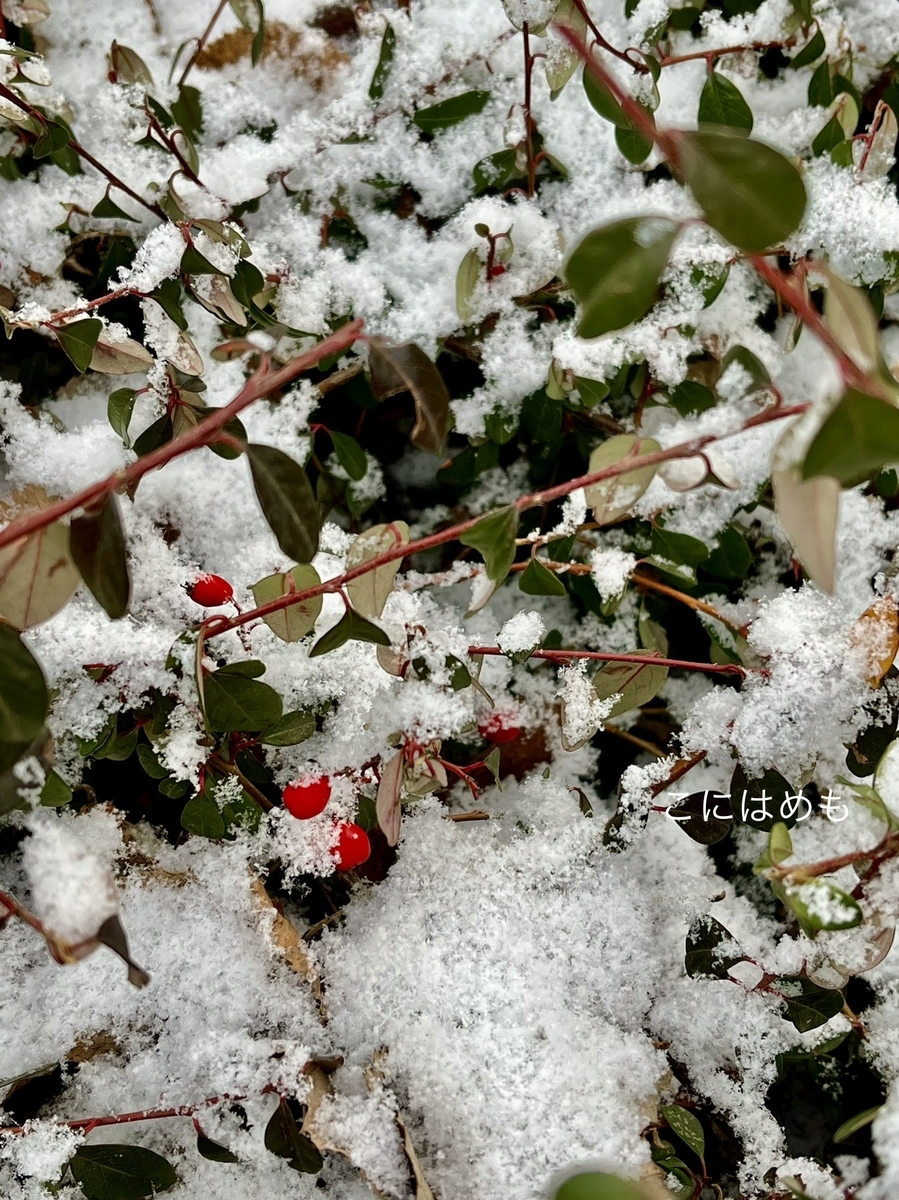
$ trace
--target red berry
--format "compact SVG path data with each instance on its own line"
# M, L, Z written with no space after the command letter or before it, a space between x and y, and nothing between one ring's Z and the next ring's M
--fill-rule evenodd
M331 785L328 776L307 776L288 785L283 792L283 801L286 808L297 819L309 819L318 815L324 810L331 796Z
M367 833L357 824L349 822L338 822L338 841L336 846L332 847L331 852L337 870L343 871L350 870L362 864L370 857L371 847Z
M493 711L480 721L478 728L481 735L498 745L507 744L520 736L521 729L513 723L512 714Z
M490 268L490 277L497 277L505 274L507 269L505 265L501 264L496 264Z
M223 578L212 574L204 573L199 575L187 589L189 597L197 604L206 607L219 606L233 599L233 589L229 582Z

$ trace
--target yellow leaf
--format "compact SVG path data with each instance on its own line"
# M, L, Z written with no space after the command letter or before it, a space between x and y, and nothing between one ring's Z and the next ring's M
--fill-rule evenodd
M861 649L866 658L866 678L871 687L879 687L899 650L899 606L893 596L884 596L865 611L855 624L850 639L852 645Z

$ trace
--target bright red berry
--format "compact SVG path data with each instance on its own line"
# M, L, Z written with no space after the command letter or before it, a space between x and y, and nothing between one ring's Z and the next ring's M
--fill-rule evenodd
M350 870L364 863L370 857L371 849L370 841L367 834L359 825L349 822L338 822L338 843L330 850L335 863L336 869L342 871Z
M479 722L478 728L481 735L499 746L519 738L521 731L520 727L513 723L512 715L508 713L493 711Z
M199 605L206 607L219 606L233 599L233 589L229 582L223 578L212 574L204 573L199 575L187 589L189 597Z
M297 819L309 819L318 815L324 810L331 796L331 785L328 776L307 776L288 785L283 792L283 801L286 808Z
M490 277L497 277L505 274L507 269L505 265L501 264L494 264L490 270Z

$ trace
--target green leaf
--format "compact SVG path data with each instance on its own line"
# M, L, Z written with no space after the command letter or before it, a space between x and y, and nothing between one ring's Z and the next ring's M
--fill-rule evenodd
M431 454L441 455L448 429L450 412L450 396L440 371L420 347L414 343L391 345L382 341L371 341L369 345L369 366L372 391L378 402L407 390L412 394L417 419L409 437L413 445Z
M555 1192L553 1200L648 1200L646 1192L638 1185L624 1180L612 1175L600 1172L585 1172L574 1176L565 1181Z
M63 778L55 770L50 769L47 773L40 797L40 805L48 807L60 807L72 801L72 790Z
M131 585L126 553L125 537L116 497L110 492L95 506L85 509L83 515L72 520L70 528L70 542L72 558L92 594L111 619L119 619L128 612L131 592Z
M732 935L718 920L706 913L696 918L691 925L686 938L684 963L687 974L692 978L727 978L729 969L744 958Z
M718 535L718 545L709 555L704 564L704 570L718 578L744 580L752 564L753 558L752 553L744 536L737 526L729 524Z
M845 134L838 119L835 115L825 125L815 137L812 144L812 150L815 157L820 156L833 150L845 140Z
M476 249L470 248L464 256L458 270L456 280L456 310L463 323L469 323L472 319L474 310L471 305L471 298L475 288L481 276L482 267L480 258Z
M225 825L221 812L212 798L204 791L193 796L186 804L181 815L181 825L187 832L213 840L223 838L225 831Z
M651 483L657 469L654 464L632 470L589 485L585 490L587 502L593 511L594 519L600 524L609 524L629 512ZM659 443L652 439L639 440L632 433L610 437L592 451L588 465L588 474L594 474L626 458L655 452L661 449Z
M501 190L518 174L515 149L505 149L481 159L474 167L472 172L476 195L490 189Z
M597 381L575 375L574 382L585 408L591 409L608 397L610 392L608 385L603 381Z
M795 12L806 25L810 24L812 17L812 0L791 0L792 6Z
M346 586L348 596L355 611L367 617L379 617L393 588L396 576L402 560L398 557L393 560L350 580ZM356 538L348 550L345 569L348 572L383 555L409 542L409 527L403 520L371 527Z
M750 386L746 387L742 394L747 395L759 390L763 390L771 386L771 379L766 367L756 355L744 346L737 344L730 347L721 361L721 374L727 371L731 364L736 363L745 370L750 379Z
M565 266L565 279L583 309L577 331L579 336L590 338L624 327L646 315L657 300L661 276L681 226L664 217L636 217L617 221L592 231L576 246Z
M798 1030L803 1033L823 1025L832 1017L842 1011L845 1002L841 991L822 989L803 976L784 977L779 983L788 985L783 995L787 1008L787 1017Z
M138 218L133 217L112 201L109 194L109 189L91 211L91 215L95 217L101 218L125 220L133 222L137 222Z
M807 936L813 938L821 930L842 930L856 927L862 923L863 915L859 905L853 897L828 881L815 878L801 883L784 886L784 898L786 903L795 914Z
M278 1106L267 1124L264 1137L265 1147L272 1153L287 1160L291 1168L303 1173L314 1174L321 1170L323 1163L321 1155L311 1140L301 1133L296 1121L286 1100L281 1098Z
M704 542L689 535L669 531L659 524L652 529L652 553L675 563L680 563L695 567L701 564L709 557L710 551Z
M540 562L539 558L533 557L519 577L519 589L527 595L552 595L557 596L566 594L566 589L563 583L556 575Z
M171 113L176 123L193 139L197 139L203 130L203 119L201 94L199 90L189 85L180 85L179 90L179 98L171 105Z
M627 160L636 167L646 161L652 151L652 142L639 131L632 126L626 129L616 126L615 133L615 144Z
M613 718L646 704L657 695L667 680L668 667L626 662L609 662L593 677L593 689L601 701L617 693L621 696L607 716Z
M128 430L137 394L136 390L128 388L122 388L111 393L108 399L107 412L109 423L114 430L122 439L127 449L131 444Z
M279 638L286 642L298 641L307 635L313 628L322 608L323 600L321 594L290 605L286 608L264 615L262 619ZM297 593L318 585L321 581L318 572L310 564L296 566L289 572L271 574L250 587L257 606L262 606L290 593Z
M204 680L205 709L210 728L216 732L246 732L266 730L279 720L282 714L282 701L277 692L266 684L239 674L217 671L208 675Z
M705 1146L703 1129L695 1115L688 1110L676 1104L670 1104L660 1107L660 1114L670 1127L677 1135L700 1159L704 1158Z
M826 50L826 43L820 25L816 24L815 31L813 35L806 44L792 59L790 63L790 68L795 69L810 65L817 61Z
M0 549L0 617L19 630L30 628L50 618L68 602L80 583L80 576L71 558L69 527L58 521L16 540Z
M834 1133L831 1140L838 1144L850 1139L854 1133L870 1124L878 1116L884 1105L878 1105L861 1112L844 1122Z
M369 97L373 100L381 100L393 63L396 41L396 37L393 26L387 21L382 38L378 62L369 87Z
M829 61L825 60L815 69L809 82L807 94L809 106L823 107L827 108L832 102L836 94L834 83L834 74L832 66Z
M755 253L783 242L798 226L806 208L806 191L799 172L783 155L762 143L740 135L721 132L681 132L678 136L678 152L680 169L710 225L741 250Z
M749 779L741 763L737 763L733 773L730 786L731 805L735 821L749 825L768 834L775 824L781 821L789 828L795 826L801 805L796 804L796 811L790 815L789 810L783 808L787 797L795 791L786 779L774 769L765 770L759 777Z
M485 515L469 530L458 538L462 543L479 551L484 560L488 579L497 587L505 579L514 560L516 551L515 540L518 528L519 514L514 505L508 505Z
M235 674L255 679L264 674L266 670L266 666L261 660L255 659L249 659L228 663L218 668L219 672L227 674Z
M470 116L481 112L490 98L490 91L472 90L423 109L418 110L413 117L414 124L424 132L432 133L459 123Z
M103 322L96 318L80 319L64 326L52 327L60 345L76 367L82 373L86 372L90 364L97 341L104 327Z
M186 247L182 255L180 266L181 272L186 275L198 275L203 274L226 275L221 269L215 266L191 244Z
M585 68L582 79L585 93L590 104L598 114L618 128L625 129L632 129L631 122L618 102L602 82L589 70Z
M209 1138L201 1133L197 1134L196 1148L200 1156L208 1160L223 1163L238 1163L242 1161L229 1148Z
M179 1181L170 1163L160 1155L146 1148L131 1145L101 1144L97 1145L81 1145L68 1163L69 1169L87 1200L139 1200L166 1191Z
M341 647L349 640L354 640L387 646L391 644L388 635L378 626L350 608L344 614L340 621L323 635L314 645L309 653L309 658L322 655Z
M277 746L290 746L301 744L316 732L316 723L314 714L309 710L297 710L286 713L273 725L262 734L259 739L262 744Z
M264 515L282 550L288 557L301 564L308 564L317 552L321 522L321 513L307 474L303 467L279 449L257 444L247 444L246 454L250 464L254 487Z
M717 399L714 392L704 385L695 381L686 380L676 386L670 397L670 404L681 416L685 417L703 412L715 406Z
M367 471L368 462L366 453L355 439L348 435L335 431L330 431L330 435L336 456L340 464L352 480L359 481L364 478Z
M137 457L143 457L172 439L174 435L173 423L170 414L165 413L144 430L135 440L132 447Z
M137 750L138 759L144 771L152 779L163 779L169 776L170 772L160 763L156 754L150 746L139 744Z
M899 463L899 410L880 398L870 396L850 388L824 423L811 443L802 466L803 478L824 475L833 476L845 487L850 487L871 477L887 464Z
M69 132L62 123L50 120L43 125L43 131L32 148L34 158L39 159L49 156L54 153L64 150L68 145L70 138Z
M752 111L736 85L718 71L714 71L707 76L701 93L698 114L698 124L700 128L711 126L728 127L736 131L747 134L751 132L753 125Z

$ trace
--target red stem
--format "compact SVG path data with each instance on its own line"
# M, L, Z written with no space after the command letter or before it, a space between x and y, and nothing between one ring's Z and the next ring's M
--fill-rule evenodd
M667 658L649 654L629 653L613 653L578 650L537 650L529 657L559 663L580 659L596 660L607 662L620 662L669 667L715 674L736 674L743 678L746 674L746 669L736 664L715 664ZM498 647L469 646L468 652L471 657L482 655L499 656L505 653ZM749 668L760 671L764 668Z
M197 1104L144 1110L120 1114L114 1114L90 1118L85 1118L59 1122L59 1126L82 1131L88 1134L96 1128L156 1119L162 1119L180 1116L191 1116L205 1108L225 1102L235 1103L247 1099L245 1095L224 1095L211 1097ZM0 1127L0 1135L18 1135L25 1132L25 1126Z
M250 378L236 398L228 405L176 438L122 470L70 497L12 522L0 532L0 548L39 529L80 508L89 506L111 492L123 490L136 483L146 474L184 454L211 443L222 428L242 410L289 383L327 357L348 349L356 339L364 323L359 319L345 325L325 339L278 370L272 371L264 365Z

